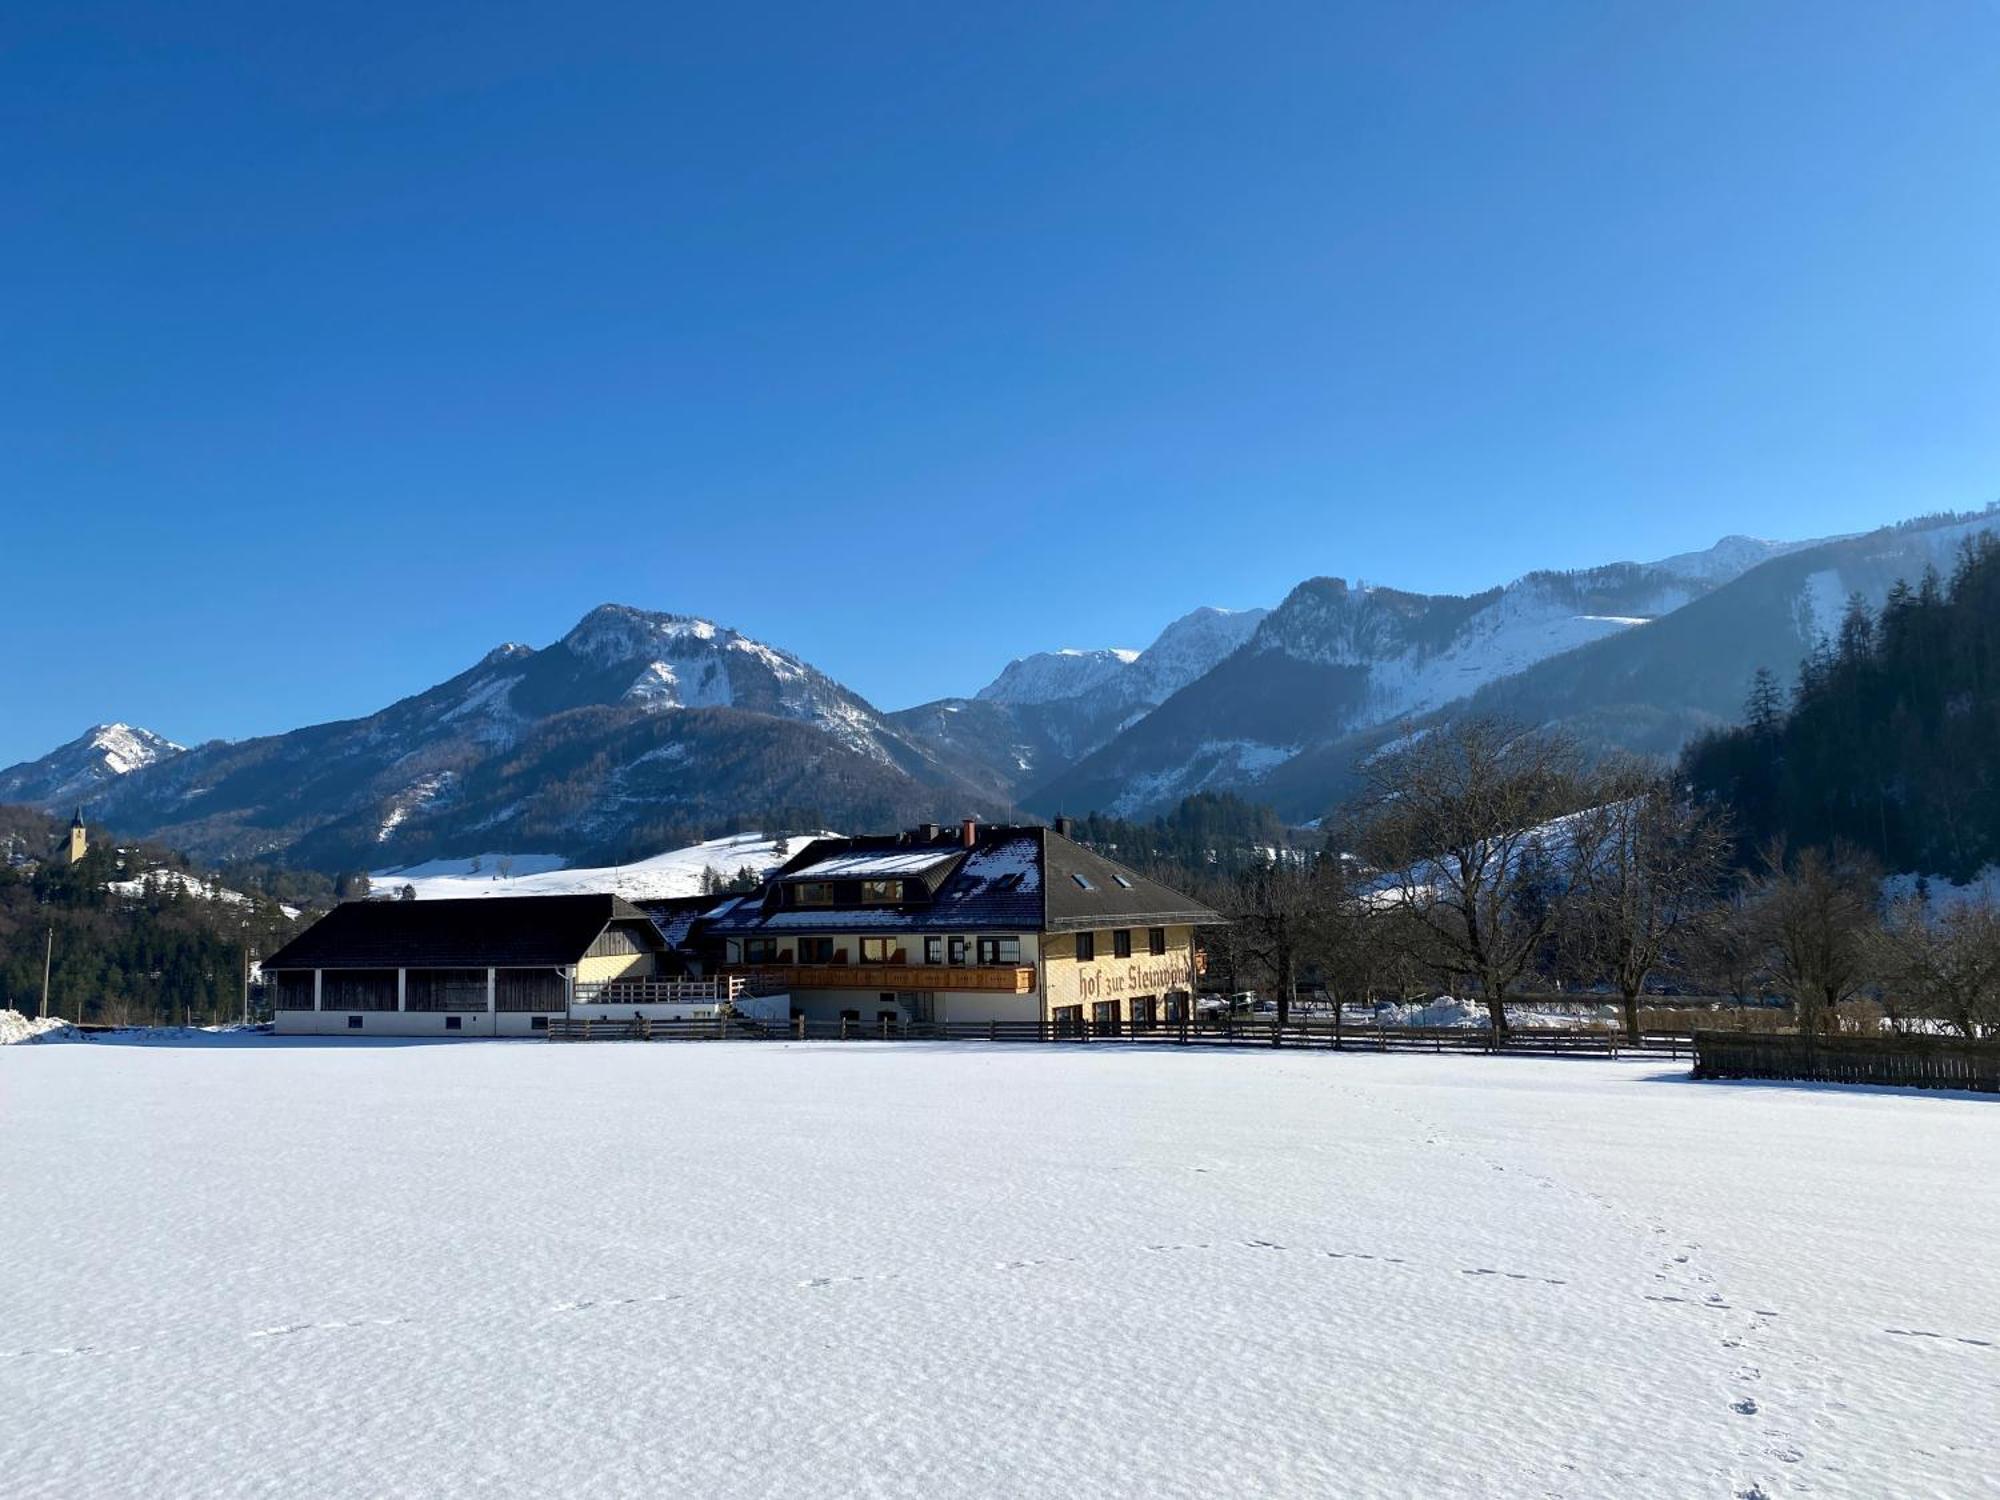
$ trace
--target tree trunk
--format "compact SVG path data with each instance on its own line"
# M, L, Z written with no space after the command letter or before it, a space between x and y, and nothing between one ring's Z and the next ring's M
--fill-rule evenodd
M1627 1044L1636 1048L1641 1044L1641 1037L1637 990L1622 994L1623 1013Z
M1485 1003L1488 1009L1490 1027L1496 1039L1504 1039L1509 1031L1505 1008L1504 992L1496 995L1493 991L1488 990Z

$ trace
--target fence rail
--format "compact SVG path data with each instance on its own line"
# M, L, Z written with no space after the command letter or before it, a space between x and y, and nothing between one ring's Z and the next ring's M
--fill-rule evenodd
M1688 1038L1671 1034L1649 1035L1634 1049L1621 1033L1597 1029L1516 1029L1501 1038L1480 1027L1413 1027L1298 1021L1282 1028L1268 1021L1174 1021L1151 1026L1125 1021L1119 1023L823 1021L800 1019L767 1022L731 1015L682 1020L551 1019L547 1033L550 1041L640 1040L653 1041L779 1040L1195 1045L1353 1051L1615 1056L1633 1050L1679 1057L1689 1051Z
M1762 1079L1830 1082L2000 1092L2000 1042L1922 1036L1864 1037L1701 1031L1694 1035L1695 1077L1713 1079Z

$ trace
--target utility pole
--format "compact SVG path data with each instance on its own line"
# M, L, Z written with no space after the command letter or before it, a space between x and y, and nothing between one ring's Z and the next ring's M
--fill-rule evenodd
M46 1019L48 1012L53 943L53 925L47 928L43 982L38 1019Z

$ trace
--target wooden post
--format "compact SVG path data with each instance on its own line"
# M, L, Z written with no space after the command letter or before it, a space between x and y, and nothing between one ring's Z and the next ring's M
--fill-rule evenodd
M52 965L53 937L53 928L52 923L47 929L46 937L44 970L38 1019L47 1019L50 995L50 981Z
M805 1018L802 1013L794 1018L794 1026L796 1039L802 1042L805 1038Z

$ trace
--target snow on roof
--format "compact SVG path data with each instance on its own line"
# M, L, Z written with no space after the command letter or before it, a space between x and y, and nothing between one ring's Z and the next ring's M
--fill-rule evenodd
M991 847L976 850L967 860L961 874L961 880L992 882L1013 874L1021 878L1015 888L1025 892L1040 889L1040 864L1037 840L1024 837Z
M927 913L890 908L849 908L834 910L811 908L786 908L767 915L759 925L765 929L838 929L915 927L924 924Z
M858 851L835 855L793 872L789 878L801 879L865 878L917 875L948 863L961 853L957 848L933 847L918 850L902 851Z

